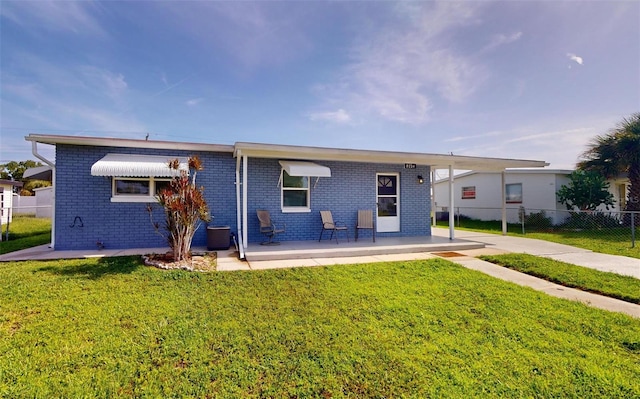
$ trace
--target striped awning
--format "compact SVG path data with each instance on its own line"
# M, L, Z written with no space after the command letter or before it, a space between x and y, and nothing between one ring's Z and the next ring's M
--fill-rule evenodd
M171 177L179 175L180 170L188 171L188 159L183 157L159 156L142 155L130 154L108 154L91 166L91 176L138 177ZM179 170L169 169L168 162L175 159L179 159Z

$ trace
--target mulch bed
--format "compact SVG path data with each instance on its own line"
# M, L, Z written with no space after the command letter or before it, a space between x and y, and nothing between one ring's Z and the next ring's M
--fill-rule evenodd
M153 266L157 268L168 270L182 270L206 272L216 271L217 259L217 252L212 252L192 253L192 256L190 260L182 261L178 262L174 261L172 252L168 252L164 254L148 254L142 256L143 260L146 265Z

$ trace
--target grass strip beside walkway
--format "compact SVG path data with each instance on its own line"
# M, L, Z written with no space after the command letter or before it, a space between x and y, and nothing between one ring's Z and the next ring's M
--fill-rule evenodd
M487 261L565 286L614 298L637 304L640 304L640 280L630 276L624 276L614 273L600 271L547 258L526 254L483 255L478 258Z

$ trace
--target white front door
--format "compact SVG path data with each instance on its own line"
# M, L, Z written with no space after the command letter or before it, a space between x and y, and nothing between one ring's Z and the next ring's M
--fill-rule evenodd
M377 173L377 218L376 222L377 232L396 232L400 231L400 205L399 174L395 173Z

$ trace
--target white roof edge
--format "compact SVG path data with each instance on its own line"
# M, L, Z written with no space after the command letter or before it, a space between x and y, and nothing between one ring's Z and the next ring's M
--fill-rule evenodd
M515 159L420 153L336 148L238 142L233 145L227 145L146 140L54 135L30 134L24 138L29 141L47 144L59 144L139 148L148 148L195 151L229 152L236 156L240 153L250 157L275 158L321 161L345 161L352 162L397 164L410 163L430 166L434 168L447 168L451 166L459 170L490 170L497 171L507 168L540 168L550 165L544 161Z
M234 153L234 145L194 143L167 141L148 140L113 138L108 138L81 136L47 135L30 134L24 140L46 144L60 144L115 147L138 148L163 149L195 151L202 151L223 152Z
M412 163L431 166L437 168L447 168L451 164L457 169L474 169L501 170L505 168L540 168L550 165L544 161L464 156L438 154L399 152L372 150L363 150L283 145L238 142L235 146L235 156L239 153L251 157L276 158L284 158L306 160L348 161L369 163L373 162L380 163Z
M503 171L507 174L560 174L567 175L571 174L575 170L567 169L534 169L520 168L522 169L514 168L508 168ZM500 171L489 171L475 170L471 170L463 173L458 174L454 174L454 179L458 179L476 174L485 173L490 173L497 174L502 172ZM434 184L444 182L448 182L448 177L446 178L439 179L434 182Z

